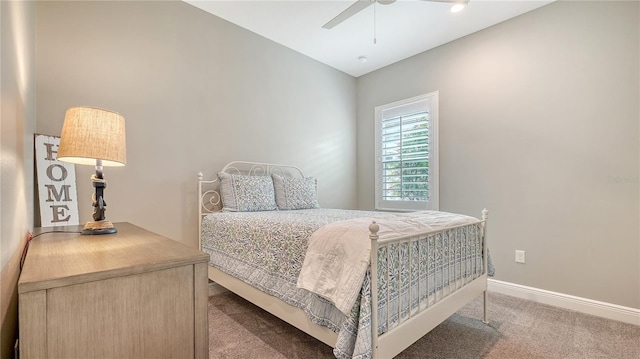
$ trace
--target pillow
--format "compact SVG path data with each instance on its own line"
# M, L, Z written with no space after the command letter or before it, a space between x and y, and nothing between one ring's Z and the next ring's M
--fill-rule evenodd
M238 175L220 172L218 176L220 179L220 193L223 205L223 211L230 212L237 212L241 211L248 212L277 210L277 206L275 201L273 181L270 176L260 176Z
M275 198L278 208L282 210L308 209L315 208L319 208L316 189L316 179L312 177L304 178L284 177L276 174L272 174L273 181L275 192Z

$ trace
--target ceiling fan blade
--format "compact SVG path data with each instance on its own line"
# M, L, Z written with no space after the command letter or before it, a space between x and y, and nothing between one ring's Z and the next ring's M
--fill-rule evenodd
M358 0L353 4L331 20L321 27L326 29L330 29L334 27L347 19L361 11L372 4L376 1L370 0Z

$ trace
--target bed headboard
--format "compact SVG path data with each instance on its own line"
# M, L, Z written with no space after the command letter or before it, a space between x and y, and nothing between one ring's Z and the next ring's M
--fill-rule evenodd
M209 180L203 179L203 172L198 173L198 195L199 199L198 208L199 227L198 229L200 238L202 226L202 220L204 216L211 213L220 212L222 209L222 202L219 190L219 186L220 182L217 173L222 172L232 174L237 174L255 176L268 176L272 174L277 174L283 176L304 178L304 174L298 167L287 165L240 161L234 161L225 165L221 170L217 172L213 179Z

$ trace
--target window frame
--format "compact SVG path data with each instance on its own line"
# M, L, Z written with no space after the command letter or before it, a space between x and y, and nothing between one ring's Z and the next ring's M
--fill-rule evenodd
M438 147L438 113L439 91L434 91L429 93L375 107L375 210L395 211L439 210L439 165L438 156L439 152ZM429 115L428 118L428 129L429 133L428 142L429 163L428 170L429 186L428 201L391 201L382 199L382 128L381 126L384 112L390 111L397 112L399 108L406 107L420 103L424 102Z

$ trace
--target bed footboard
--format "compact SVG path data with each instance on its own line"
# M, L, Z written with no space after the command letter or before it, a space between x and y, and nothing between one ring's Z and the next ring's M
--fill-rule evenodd
M488 212L485 208L482 212L482 219L475 223L462 225L410 237L381 241L378 236L379 226L375 221L369 226L371 245L372 354L373 358L392 358L408 347L480 294L484 293L484 309L483 322L487 323L487 275L488 263L486 241L486 223ZM384 333L379 334L379 327Z

